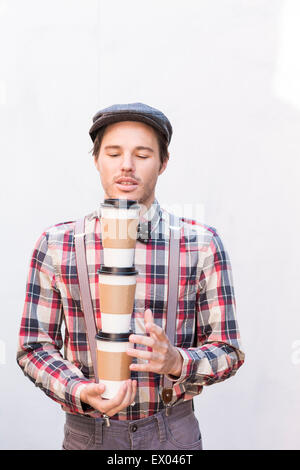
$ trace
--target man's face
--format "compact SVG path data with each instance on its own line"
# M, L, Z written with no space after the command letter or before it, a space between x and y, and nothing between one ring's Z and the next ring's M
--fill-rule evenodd
M167 161L161 166L159 154L159 146L155 131L151 127L141 122L133 121L123 121L108 125L103 136L98 158L95 162L95 166L99 172L101 181L105 194L105 198L133 199L149 207L155 199L155 188L158 176L164 171L167 165Z

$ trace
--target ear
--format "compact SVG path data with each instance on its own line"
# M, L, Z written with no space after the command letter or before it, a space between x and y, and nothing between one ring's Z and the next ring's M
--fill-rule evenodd
M165 170L167 166L169 159L169 152L168 154L168 158L166 159L165 160L160 169L158 174L161 175Z

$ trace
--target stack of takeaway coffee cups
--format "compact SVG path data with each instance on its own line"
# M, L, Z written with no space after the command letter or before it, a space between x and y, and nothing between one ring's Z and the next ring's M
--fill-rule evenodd
M123 383L130 378L130 369L131 357L127 355L126 351L129 346L129 342L131 317L134 305L137 272L134 265L134 259L140 208L137 201L122 199L105 199L101 207L101 228L104 264L99 271L99 289L102 329L96 334L97 346L97 362L99 381L105 384L105 390L101 397L110 398L114 397Z

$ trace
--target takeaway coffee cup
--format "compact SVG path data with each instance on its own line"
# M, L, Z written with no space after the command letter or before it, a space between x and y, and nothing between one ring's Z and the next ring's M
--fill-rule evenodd
M131 357L127 355L126 351L130 345L129 338L132 331L125 333L109 333L99 330L96 336L97 346L97 366L99 381L105 385L105 390L101 397L106 398L113 398L117 393L119 389L126 380L130 379L130 371L129 367L132 361Z
M104 253L104 265L108 266L123 267L133 266L134 262L134 256L137 234L137 230L139 219L140 207L135 200L117 199L105 199L101 206L101 217L100 221L101 225L102 242Z
M123 333L128 332L130 328L131 316L133 310L134 304L136 284L136 277L138 273L135 267L121 268L102 266L98 272L99 274L99 291L101 315L101 319L102 331L110 333Z

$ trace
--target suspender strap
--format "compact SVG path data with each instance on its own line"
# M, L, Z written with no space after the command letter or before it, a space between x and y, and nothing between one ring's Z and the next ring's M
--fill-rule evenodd
M96 356L97 349L95 336L97 332L91 296L86 259L85 240L85 218L76 221L75 227L75 244L76 260L79 283L80 293L82 301L84 315L89 346L90 346L90 351L96 382L98 382L98 378Z
M178 296L179 274L180 248L180 222L178 218L170 214L170 233L169 250L168 273L168 296L167 307L166 330L166 334L172 345L174 345L176 328L176 319ZM163 400L167 405L172 399L172 388L173 382L168 379L166 375L164 375L162 396Z

